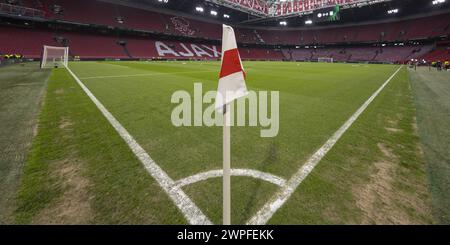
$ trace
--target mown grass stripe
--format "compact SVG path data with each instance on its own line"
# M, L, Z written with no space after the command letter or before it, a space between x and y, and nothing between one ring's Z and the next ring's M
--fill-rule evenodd
M155 179L176 205L181 211L190 224L196 225L213 224L209 220L203 213L175 183L167 174L167 173L158 166L149 155L117 120L103 105L71 70L69 67L65 67L83 90L94 103L113 127L115 128L117 132L124 140L136 156L142 163L151 176Z
M251 225L261 225L266 224L273 215L290 197L302 182L312 171L320 161L336 143L358 118L378 95L395 76L400 71L403 66L400 66L382 85L343 125L343 126L336 131L331 138L327 140L325 144L314 153L307 161L288 181L274 196L271 200L266 203L247 223Z

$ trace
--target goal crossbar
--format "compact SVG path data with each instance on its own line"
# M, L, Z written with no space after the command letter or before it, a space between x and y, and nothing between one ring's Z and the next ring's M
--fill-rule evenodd
M320 57L316 60L319 62L333 63L334 62L333 58L329 57Z
M67 47L62 47L50 46L44 45L41 60L41 68L50 68L67 67L68 65L69 48Z

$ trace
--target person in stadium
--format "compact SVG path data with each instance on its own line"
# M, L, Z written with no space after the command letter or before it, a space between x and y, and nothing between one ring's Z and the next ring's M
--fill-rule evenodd
M438 71L441 71L442 69L442 62L438 60L436 63L436 67Z

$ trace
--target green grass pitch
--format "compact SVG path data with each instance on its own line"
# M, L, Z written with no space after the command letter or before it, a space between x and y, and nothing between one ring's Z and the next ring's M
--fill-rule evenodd
M187 222L174 204L149 174L120 137L65 69L54 69L49 79L46 97L39 118L39 127L21 179L14 218L19 223L183 224ZM298 188L289 200L269 219L269 224L387 224L434 223L426 181L424 159L419 149L419 141L415 127L415 109L406 68L402 68L394 78ZM247 87L251 90L280 90L280 131L276 138L261 138L259 127L233 127L231 135L232 168L254 169L289 179L315 151L397 70L398 66L385 65L262 62L244 62L247 78ZM209 170L222 169L222 127L174 127L171 122L171 113L175 105L170 103L172 92L179 90L193 91L193 83L202 83L204 92L217 89L220 62L70 62L70 68L170 177L176 180ZM242 224L249 220L278 189L276 185L248 177L232 177L232 224ZM213 223L221 224L222 185L221 178L211 178L182 188Z

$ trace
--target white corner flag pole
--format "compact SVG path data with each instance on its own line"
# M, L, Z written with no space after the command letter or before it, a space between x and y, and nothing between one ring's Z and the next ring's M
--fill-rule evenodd
M231 156L230 145L230 123L231 125L230 105L226 104L223 109L224 113L223 137L223 225L231 225L231 181L230 174L231 170L230 169L231 162L230 160Z

